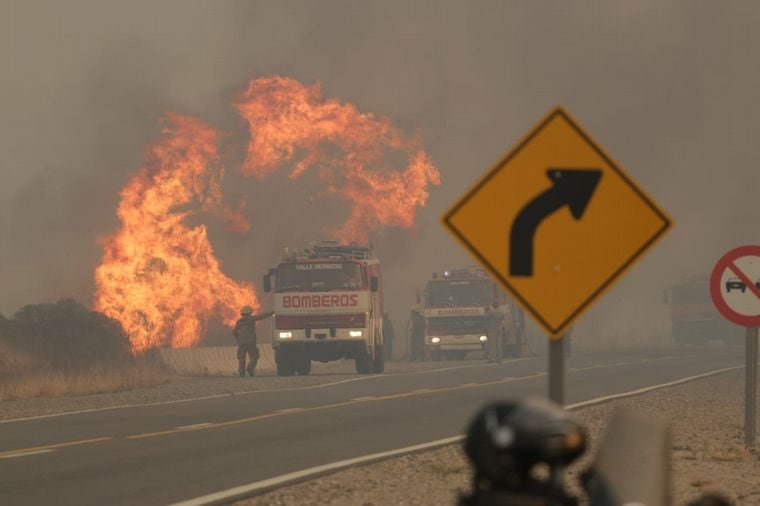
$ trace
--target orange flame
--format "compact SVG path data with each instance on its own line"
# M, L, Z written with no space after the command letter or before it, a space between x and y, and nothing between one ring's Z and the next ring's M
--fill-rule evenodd
M427 203L427 184L440 184L440 176L426 153L418 136L407 137L386 118L360 113L355 105L322 98L319 83L309 87L294 80L280 77L266 77L251 81L234 105L249 125L251 137L242 171L247 175L262 177L272 173L285 163L295 163L288 177L295 180L311 167L318 167L320 179L327 184L327 194L335 194L349 203L350 215L346 222L332 233L337 239L366 242L369 233L387 227L409 228L414 224L414 211ZM407 166L402 170L395 169L387 158L394 152L406 153Z
M223 173L217 148L219 134L215 129L196 119L169 113L165 119L162 141L151 148L146 163L122 191L118 214L122 224L121 230L105 240L105 249L102 263L96 270L95 308L121 322L130 337L134 353L158 346L187 347L197 343L209 318L218 314L226 324L233 324L240 306L248 304L257 309L258 303L253 287L249 284L235 282L223 274L209 242L205 225L189 226L184 222L200 210L219 210L235 228L246 229L247 223L238 211L222 208L220 185Z

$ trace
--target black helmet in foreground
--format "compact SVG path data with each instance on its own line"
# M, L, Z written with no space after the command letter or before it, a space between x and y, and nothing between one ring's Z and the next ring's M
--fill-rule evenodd
M489 504L485 496L502 501L502 495L508 493L513 504L519 504L519 496L545 496L546 502L528 502L524 504L572 504L576 502L567 496L564 489L563 476L565 466L584 453L586 446L586 436L581 426L561 407L545 399L532 398L523 400L499 402L485 406L475 417L469 427L464 450L474 466L473 495L468 498L462 498L462 504Z

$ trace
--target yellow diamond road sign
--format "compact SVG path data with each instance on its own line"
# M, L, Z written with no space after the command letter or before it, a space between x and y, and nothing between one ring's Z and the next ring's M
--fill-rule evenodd
M564 333L578 316L670 227L670 219L643 191L578 125L566 112L558 108L549 114L444 216L444 224L534 317L553 338Z

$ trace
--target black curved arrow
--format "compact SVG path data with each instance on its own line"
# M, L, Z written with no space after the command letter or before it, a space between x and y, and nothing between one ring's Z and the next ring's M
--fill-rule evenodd
M549 189L539 195L531 201L519 212L512 225L510 236L510 246L509 271L511 276L533 276L533 259L534 239L537 228L548 216L565 206L569 206L572 215L577 221L581 218L592 197L602 175L602 171L598 169L578 168L548 168L547 175L553 184Z

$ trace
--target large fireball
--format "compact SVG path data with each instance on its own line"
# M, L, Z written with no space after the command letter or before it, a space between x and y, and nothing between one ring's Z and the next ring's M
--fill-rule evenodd
M209 319L218 318L231 326L241 305L260 306L252 285L225 277L209 242L206 226L188 224L187 217L199 221L201 212L218 212L233 230L244 233L251 227L239 209L223 207L220 186L224 173L219 153L219 131L200 120L170 113L165 118L162 139L151 147L144 166L134 175L122 191L117 213L122 225L119 231L105 240L102 262L95 272L95 308L121 322L129 336L135 353L159 346L186 347L197 344ZM325 188L319 193L339 196L348 206L348 219L327 232L339 240L365 242L370 234L388 227L409 228L414 224L415 211L426 204L428 184L440 184L439 173L427 155L418 135L407 136L386 118L359 112L355 105L321 97L320 85L306 86L289 78L269 77L252 80L234 104L249 126L250 137L241 174L261 179L284 166L291 166L290 179L296 179L308 170L316 170ZM404 159L399 168L389 160Z
M331 232L335 238L350 241L366 242L370 233L389 227L409 228L413 225L415 210L425 205L428 196L427 185L440 183L439 173L427 155L418 136L407 136L386 118L359 112L355 105L321 97L320 85L306 86L292 79L277 77L267 77L252 80L236 102L237 109L249 125L251 137L242 170L244 174L264 177L286 164L291 165L290 179L296 179L308 170L317 170L327 192L343 198L349 206L349 217L343 225ZM389 159L396 152L406 156L406 166L395 168Z

